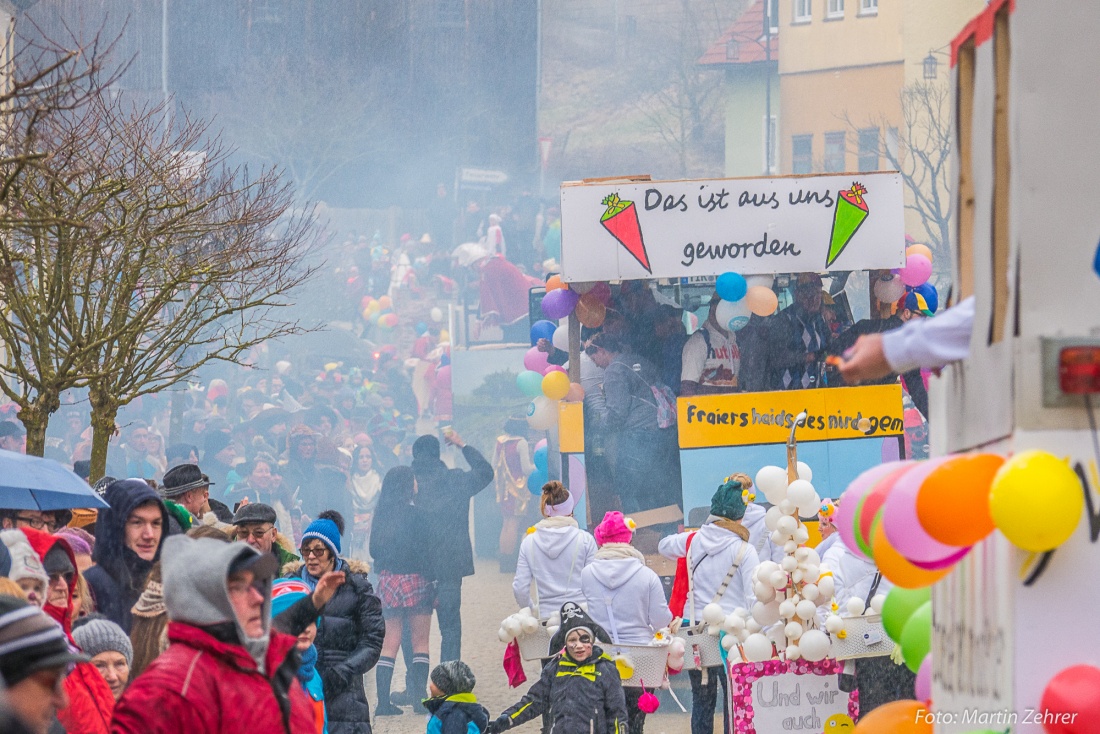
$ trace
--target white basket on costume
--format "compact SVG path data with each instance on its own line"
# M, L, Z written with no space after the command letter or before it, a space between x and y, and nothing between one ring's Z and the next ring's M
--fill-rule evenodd
M633 669L633 676L622 680L622 685L630 687L644 687L649 689L666 687L667 681L667 662L669 654L669 642L661 644L640 644L636 645L624 644L601 645L605 653L613 658L621 656L629 659Z
M880 615L866 615L855 617L844 617L845 638L841 639L835 634L832 635L832 657L839 660L891 655L896 645L885 632Z
M683 670L695 670L708 667L719 666L723 664L719 637L708 633L706 623L701 623L692 627L681 627L675 635L685 641L685 661Z
M547 620L540 620L538 628L535 632L528 634L522 634L516 638L522 659L526 661L540 660L550 656L549 648L551 640L551 636L547 630Z

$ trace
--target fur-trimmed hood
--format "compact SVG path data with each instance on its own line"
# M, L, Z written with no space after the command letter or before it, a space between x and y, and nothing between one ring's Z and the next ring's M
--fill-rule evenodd
M366 562L354 559L339 558L347 564L347 570L353 573L367 575L370 571L370 565ZM304 567L304 561L298 560L283 565L281 571L283 577L299 576L299 571Z

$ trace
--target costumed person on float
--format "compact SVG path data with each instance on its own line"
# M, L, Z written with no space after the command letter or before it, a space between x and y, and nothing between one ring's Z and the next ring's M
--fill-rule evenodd
M517 560L516 554L519 541L520 528L526 515L531 494L527 486L527 479L535 469L526 437L528 426L525 418L511 417L505 421L503 433L497 439L492 463L494 468L496 496L502 519L502 527L499 540L500 572L505 573L515 571Z
M609 632L614 644L645 645L651 643L657 631L669 626L674 619L665 598L662 582L655 572L646 566L644 556L630 544L636 528L634 522L617 511L607 512L602 522L593 530L598 549L592 563L581 572L581 586L592 618ZM631 686L624 689L629 718L630 734L642 734L647 713L638 705L644 689Z
M595 642L610 644L611 640L606 631L592 620L577 603L568 602L560 609L561 625L551 641L551 650L560 650L544 668L540 678L522 699L489 724L486 734L497 734L534 719L548 710L551 722L551 731L568 732L594 732L598 734L628 734L627 709L619 672L614 662Z
M528 606L539 619L547 619L566 602L584 600L581 585L582 570L591 563L597 551L597 542L590 534L580 529L573 515L576 500L559 481L549 481L543 487L539 507L544 518L532 528L521 544L513 586L516 602L522 608Z
M683 609L686 624L702 623L703 610L709 604L718 604L726 615L733 613L737 607L751 608L755 600L752 578L759 561L756 551L749 542L750 532L741 522L747 507L756 497L751 491L753 483L747 475L739 473L728 476L712 497L710 518L698 531L681 533L661 539L657 550L669 559L686 559L682 565L678 563L676 584L685 594L689 585L693 590L693 594L677 603L675 591L670 606ZM728 700L728 681L722 665L689 671L693 702L691 722L691 734L712 734L718 682L723 687L723 700ZM729 711L724 710L724 731L729 731ZM680 578L690 573L691 584Z

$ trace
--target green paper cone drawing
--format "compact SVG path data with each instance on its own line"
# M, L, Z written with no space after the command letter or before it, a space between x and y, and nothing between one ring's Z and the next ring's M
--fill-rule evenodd
M840 191L835 210L827 259L825 267L830 267L842 253L869 215L868 205L863 196L867 192L866 188L857 182L853 182L851 189Z
M601 224L642 266L648 273L652 271L643 239L636 208L634 202L620 200L617 194L611 194L603 199L601 203L607 207L601 218Z

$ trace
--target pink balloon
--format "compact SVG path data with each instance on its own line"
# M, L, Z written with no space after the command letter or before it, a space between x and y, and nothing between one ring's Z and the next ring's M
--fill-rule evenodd
M534 447L535 451L548 446L548 442L547 439L543 438L536 443Z
M858 475L849 485L846 491L842 494L834 523L846 547L862 559L866 557L860 550L854 536L854 527L855 513L863 497L878 481L896 468L900 462L889 462L871 468Z
M906 259L906 266L900 270L900 276L902 281L906 286L915 287L927 282L932 272L932 263L927 257L918 253L916 254L908 255Z
M912 562L932 563L939 562L958 553L962 548L944 544L931 537L921 526L916 513L916 499L922 483L932 471L952 457L940 457L922 462L899 478L883 506L882 524L887 540L899 553Z
M612 293L609 283L600 281L589 292L593 297L597 299L606 306L610 301Z
M537 347L531 347L526 353L524 359L524 365L526 369L542 374L550 364L547 362L548 356L545 352L538 351Z
M964 558L971 551L971 545L960 549L958 552L940 560L931 562L911 561L911 563L919 568L932 571L939 570L952 566Z
M568 372L565 368L559 365L555 365L551 364L541 373L545 376L553 372Z
M915 684L915 694L918 701L926 702L932 700L932 657L930 652L925 658L922 663L917 674Z

